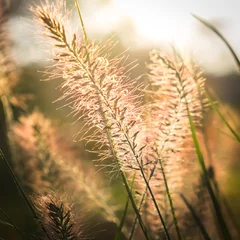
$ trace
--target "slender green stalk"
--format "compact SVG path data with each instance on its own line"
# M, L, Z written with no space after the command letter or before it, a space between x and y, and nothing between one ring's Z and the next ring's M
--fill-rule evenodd
M40 240L40 237L38 237L34 235L29 234L23 230L20 230L18 227L18 229L21 233L23 237L23 234L28 237L27 239L31 239L31 240L33 239ZM0 224L13 228L17 230L16 228L17 227L12 224L14 223L5 222L7 221L0 220ZM24 239L25 239L27 238L21 237ZM10 222L10 219L9 220ZM0 239L1 240L1 237Z
M134 199L132 195L131 189L129 188L128 183L126 177L122 171L121 170L121 175L123 179L124 184L126 188L130 201L131 199L132 206L134 210L136 215L137 215L139 223L147 240L148 240L152 239L147 230L143 222L141 217L140 212L139 212Z
M216 35L220 37L221 40L225 43L232 55L237 65L239 72L240 70L240 62L235 52L231 46L222 34L211 24L202 18L194 14L191 15L207 27L213 31Z
M133 208L137 217L142 230L147 240L150 240L151 238L151 237L148 232L143 221L139 211L138 210L130 188L126 177L124 173L120 168L120 165L119 160L117 156L118 154L115 150L113 142L111 136L111 134L108 128L107 129L107 134L109 141L111 150L113 154L114 158L117 163L118 164L120 173L123 180L124 185L128 194L130 200ZM103 116L105 119L105 115L103 112ZM106 118L104 121L107 123Z
M126 202L123 214L121 220L120 224L119 224L117 232L115 236L115 240L120 240L122 229L124 225L126 219L129 203L129 197L128 197ZM131 187L131 192L133 187L136 174L137 173L135 173L132 180Z
M211 240L211 239L208 234L205 228L200 219L197 215L194 209L187 200L183 194L180 194L181 197L184 202L188 208L192 215L192 216L194 219L196 223L199 227L205 240Z
M77 9L81 24L84 37L86 45L87 47L88 43L88 38L86 32L84 23L82 17L79 4L78 1L79 0L75 0L75 4Z
M122 231L122 229L124 225L126 219L128 208L129 202L129 198L127 198L127 199L124 210L121 220L120 224L119 224L117 232L115 236L114 240L120 240L121 235Z
M8 98L8 96L4 95L2 97L1 95L1 100L3 108L4 115L5 117L7 138L7 142L8 144L11 157L11 161L12 160L16 159L15 146L14 141L12 141L11 132L12 134L13 120L13 111L11 107L10 102Z
M144 180L146 184L150 194L152 198L152 200L155 206L161 221L163 225L166 236L168 240L170 240L171 239L166 226L164 220L162 216L156 200L151 188L150 187L150 186L147 180L143 174L143 176Z
M23 190L12 169L9 164L4 155L1 149L0 150L0 156L7 166L8 169L15 184L19 190L28 206L32 212L34 216L37 216L34 209Z
M14 228L16 228L10 223L6 222L2 220L0 220L0 224Z
M221 227L222 232L224 237L224 239L229 240L231 239L231 236L226 223L222 214L221 208L219 203L212 188L209 177L207 169L205 165L205 163L203 155L201 151L200 147L196 133L195 128L193 121L188 105L186 98L185 101L187 109L190 128L191 132L199 162L201 169L203 173L204 179L209 193L213 204L218 221ZM176 73L176 74L180 82L180 84L182 84L182 80L177 70Z
M218 186L218 184L214 175L212 181L213 182L213 186L215 189L218 195L218 196L221 200L230 219L239 237L240 237L240 227L238 223L230 206L229 205L229 204L226 198L220 190Z
M196 134L195 129L191 115L188 109L188 115L190 127L192 134L193 140L195 145L196 151L201 169L203 173L204 179L209 193L215 210L215 213L219 222L224 238L224 239L228 240L232 239L226 223L222 214L221 208L219 203L212 188L208 174L205 164L204 160L200 147Z
M168 198L169 204L170 204L171 212L173 216L174 224L175 225L178 237L178 239L181 239L180 230L178 226L178 222L176 216L170 191L168 185L167 180L162 163L160 159L157 159L160 161L158 161L161 167L161 169L164 179L164 183L166 190ZM156 163L154 167L152 170L149 178L147 181L147 185L143 195L140 202L139 207L139 213L140 211L143 203L146 196L146 192L147 192L150 180L154 173L157 164ZM160 217L161 215L160 219L163 224L163 225L166 235L167 238L170 238L169 234L167 229L163 218L160 212L159 211ZM137 221L137 218L135 218L131 231L129 239L131 239L133 238L136 225ZM152 195L155 196L154 195L151 190ZM153 202L155 199L154 197ZM155 203L157 204L156 200Z
M129 240L132 240L134 236L136 224L137 224L137 220L138 220L137 216L136 216L133 223L129 237ZM148 189L146 189L141 199L138 209L139 213L141 211L142 203L143 205L145 198L146 194L146 190Z
M165 233L167 237L167 239L170 239L170 235L169 234L163 218L161 213L154 195L148 181L142 168L138 158L135 156L138 154L136 154L133 146L129 139L128 135L127 134L122 127L120 122L118 122L119 126L119 130L124 133L124 136L131 150L136 161L138 165L142 176L148 190L150 194L155 207L157 211L159 217L163 226ZM114 115L114 112L110 109L113 115ZM105 98L103 94L101 95Z
M0 150L0 156L7 166L8 169L14 182L24 199L27 205L31 211L36 220L38 220L38 217L32 205L24 191L16 177L15 174L12 169L5 157L1 149ZM41 227L44 233L47 237L50 240L51 240L51 239L43 225L41 223Z
M213 101L209 94L208 94L206 90L202 89L197 83L197 87L202 91L204 95L207 99L214 111L218 114L221 119L225 124L235 138L239 143L240 141L240 136L239 136L228 122L221 112L219 110L217 106L216 105L215 101Z
M223 115L219 110L217 106L216 105L216 104L211 98L208 93L204 90L202 90L205 96L208 100L214 110L219 116L221 119L225 124L230 131L238 142L240 143L240 137L231 126Z
M0 208L0 212L2 212L2 213L8 220L11 224L9 224L7 225L14 227L12 228L16 228L14 229L18 232L22 239L24 239L24 237L19 229L14 223L8 215Z
M163 176L164 183L167 195L171 210L172 215L177 234L179 240L181 240L181 236L180 231L178 224L178 223L175 211L173 204L173 202L170 191L168 184L167 179L163 165L161 160L159 158L159 163L161 167L161 171Z

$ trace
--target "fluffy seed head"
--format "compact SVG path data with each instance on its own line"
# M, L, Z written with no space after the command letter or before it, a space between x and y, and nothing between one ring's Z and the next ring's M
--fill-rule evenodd
M123 53L119 56L111 58L109 53L115 44L112 38L104 43L96 43L90 40L88 44L75 34L70 37L65 33L66 26L52 14L49 7L40 7L31 9L47 31L48 36L54 40L53 45L56 63L53 71L49 74L49 78L61 77L64 81L60 87L63 94L59 100L65 100L64 106L68 106L71 110L71 114L75 116L76 121L82 121L83 125L82 129L76 135L77 139L81 133L81 139L89 141L95 142L99 154L102 159L114 157L121 160L120 166L125 169L139 168L134 159L136 151L142 147L137 145L137 136L142 125L141 112L141 96L136 93L137 84L135 79L131 79L129 72L132 68L133 64L126 66L126 57Z
M34 202L39 214L39 220L46 230L48 234L52 240L79 240L84 239L82 235L83 235L82 225L76 221L72 206L68 204L60 198L55 194L51 193L51 194L35 197Z

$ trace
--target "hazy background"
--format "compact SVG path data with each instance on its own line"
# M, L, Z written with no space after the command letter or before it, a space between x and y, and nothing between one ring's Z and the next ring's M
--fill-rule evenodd
M114 33L118 36L124 46L134 51L141 51L145 49L158 48L165 48L172 44L178 47L183 51L188 53L194 55L207 71L220 75L236 70L234 63L223 43L211 32L194 19L190 14L193 13L206 19L214 24L227 38L238 54L240 51L239 39L240 41L239 17L240 1L236 0L231 0L227 1L223 0L180 0L119 0L80 0L80 4L83 16L89 35L100 39ZM28 9L29 4L33 4L40 1L26 0L15 0L17 7L12 7L17 15L13 17L10 23L12 36L15 42L14 55L20 64L26 64L37 61L43 57L41 49L34 40L34 27L28 19L31 19ZM73 0L67 0L69 7L73 6Z
M212 32L191 16L191 12L214 24L227 39L237 54L240 55L240 32L239 17L240 1L236 0L203 0L199 1L183 0L112 0L79 0L80 5L83 17L89 37L100 40L105 39L114 34L119 41L117 48L117 53L129 48L129 54L131 58L139 60L139 67L135 70L136 74L142 74L146 73L145 62L148 62L148 54L151 49L156 48L166 52L170 51L173 45L181 51L183 55L192 56L202 67L205 75L208 76L208 82L218 94L222 100L238 105L240 104L240 98L239 75L234 61L228 50L222 41ZM41 2L40 0L1 0L8 2L12 13L9 23L10 35L13 43L12 54L18 65L24 67L35 66L43 63L51 56L46 53L50 51L41 45L37 33L38 31L32 20L32 15L28 9L29 5ZM72 28L81 32L79 21L74 6L74 0L66 0L69 9L73 8ZM30 70L34 71L32 67Z

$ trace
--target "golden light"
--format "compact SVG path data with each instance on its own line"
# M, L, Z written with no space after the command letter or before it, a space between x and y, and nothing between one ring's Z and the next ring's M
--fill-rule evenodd
M135 39L147 44L158 43L162 42L169 43L177 42L179 46L180 45L186 42L189 36L191 28L191 17L190 13L186 10L182 11L172 6L166 0L164 4L163 3L154 1L130 1L126 2L121 0L115 0L114 3L117 7L118 10L122 12L123 16L127 17L132 20L135 27L136 34L139 39Z

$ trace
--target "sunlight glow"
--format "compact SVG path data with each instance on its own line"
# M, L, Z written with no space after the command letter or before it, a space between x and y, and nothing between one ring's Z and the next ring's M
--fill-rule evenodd
M126 16L132 20L135 27L136 32L141 39L149 43L166 42L170 43L176 41L180 44L186 41L186 37L189 35L190 29L190 23L189 18L191 18L190 14L186 11L180 11L166 2L164 3L160 1L152 1L151 5L148 1L138 1L136 7L136 1L130 1L127 3L123 0L114 0L114 2L122 12Z
M237 52L239 52L239 13L240 4L240 0L229 0L228 5L225 0L206 0L198 1L184 0L180 1L176 0L110 0L105 1L99 0L93 0L89 1L82 1L82 14L89 35L97 39L103 39L115 33L120 41L126 48L130 48L135 50L144 49L158 48L162 49L173 45L179 49L196 56L209 70L214 69L218 72L224 71L227 69L235 69L235 64L232 60L227 49L217 37L206 29L193 18L190 13L198 15L208 20L224 23L224 26L220 25L219 29L227 38ZM34 25L27 24L24 18L14 17L11 22L12 39L18 39L14 52L18 61L23 64L40 59L44 56L39 47L34 45L33 34L34 30L29 31ZM76 20L73 25L75 30L79 23L76 15ZM26 45L28 48L28 56L26 57L25 51ZM37 54L35 49L41 51ZM211 57L208 56L211 52Z

